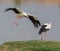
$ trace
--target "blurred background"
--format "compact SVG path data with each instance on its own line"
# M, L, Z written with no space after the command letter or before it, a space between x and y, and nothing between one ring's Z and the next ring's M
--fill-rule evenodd
M13 7L11 8L15 7L18 7L24 11L31 14L36 15L38 19L41 23L42 24L44 24L46 22L51 22L52 23L52 27L50 31L48 31L48 32L47 40L51 41L49 40L54 41L52 40L56 41L60 41L60 22L59 24L60 20L60 0L0 0L0 43L2 43L8 41L20 41L35 40L40 40L40 35L38 33L40 28L36 29L35 28L30 20L29 20L25 18L20 19L19 24L18 26L14 25L13 23L16 18L14 17L16 16L13 11L11 11L5 12L5 9L8 8Z

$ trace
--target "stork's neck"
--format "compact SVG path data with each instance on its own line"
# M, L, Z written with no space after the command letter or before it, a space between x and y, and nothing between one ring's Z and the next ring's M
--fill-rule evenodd
M25 12L22 13L24 14L22 15L27 16L27 13Z

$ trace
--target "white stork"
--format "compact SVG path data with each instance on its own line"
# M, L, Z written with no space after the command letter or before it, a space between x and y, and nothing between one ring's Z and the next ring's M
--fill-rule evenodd
M43 40L42 34L43 32L47 33L47 30L48 32L51 28L52 23L51 25L51 23L46 23L42 25L39 31L39 34L41 34L41 40ZM45 34L45 39L47 35L48 34Z
M17 7L15 8L7 8L5 11L5 12L11 10L13 10L16 14L17 15L16 18L21 19L19 18L25 17L31 20L34 26L34 27L39 28L37 27L41 25L41 24L37 18L37 17L30 14L28 14L25 12L24 12L18 8ZM17 23L17 25L18 25L18 24Z

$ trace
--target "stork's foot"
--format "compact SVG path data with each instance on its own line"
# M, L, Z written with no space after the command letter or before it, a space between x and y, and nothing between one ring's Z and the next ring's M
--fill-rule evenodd
M43 38L41 38L41 41L43 41Z
M20 23L16 23L16 26L20 25L18 24Z
M12 24L15 24L17 26L20 24L15 22Z

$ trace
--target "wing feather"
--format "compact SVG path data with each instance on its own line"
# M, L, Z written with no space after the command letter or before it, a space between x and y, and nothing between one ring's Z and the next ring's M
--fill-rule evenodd
M7 8L5 11L5 12L11 10L12 10L17 14L19 14L23 12L17 8Z
M41 24L38 19L34 16L32 15L28 15L30 20L31 20L34 26L34 27L39 28L37 27L42 25Z

